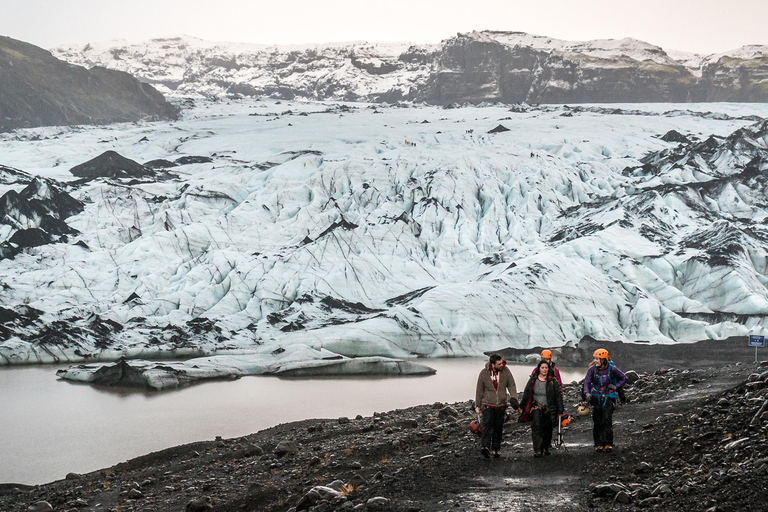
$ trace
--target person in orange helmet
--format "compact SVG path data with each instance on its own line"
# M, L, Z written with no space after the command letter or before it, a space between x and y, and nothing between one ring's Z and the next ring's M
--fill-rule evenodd
M562 395L563 386L562 381L559 370L556 366L552 359L552 351L548 349L543 349L540 355L541 359L547 362L549 366L549 373L553 375L557 380L561 390ZM531 376L533 376L537 372L538 366L532 371Z
M596 452L609 452L613 450L613 440L612 417L618 398L618 390L626 384L628 378L611 362L607 349L598 349L593 353L594 360L585 377L583 388L583 393L591 403L593 422L593 438Z
M522 423L531 421L532 443L535 457L549 456L552 442L553 427L558 424L564 412L563 398L562 391L547 361L542 358L537 365L525 389L521 402L522 411L518 421Z

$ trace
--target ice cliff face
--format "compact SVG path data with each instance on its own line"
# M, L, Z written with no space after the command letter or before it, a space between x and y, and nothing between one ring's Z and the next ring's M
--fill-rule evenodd
M0 345L0 362L106 359L129 355L205 355L227 351L277 355L301 347L324 355L401 357L475 354L508 346L560 345L583 338L670 343L766 331L768 256L767 206L768 130L766 106L718 105L715 113L648 105L643 111L628 108L502 107L442 109L241 100L232 102L201 102L185 111L181 122L84 129L38 129L0 137L0 154L7 165L36 172L37 178L11 168L0 183L3 193L38 200L69 197L54 209L71 232L34 246L19 247L12 239L19 230L39 225L44 214L19 216L20 206L2 218L0 242L13 250L0 259L0 323L5 340ZM500 124L509 130L487 133Z
M762 46L749 46L718 55L697 55L674 52L633 39L573 42L516 32L485 31L459 34L436 45L349 43L285 47L206 42L192 38L159 39L133 44L114 42L62 47L52 50L59 58L85 66L100 66L129 72L169 94L214 96L237 95L328 100L391 102L403 100L425 101L432 104L495 102L562 103L604 102L768 101L768 90L765 86L768 69L768 50Z

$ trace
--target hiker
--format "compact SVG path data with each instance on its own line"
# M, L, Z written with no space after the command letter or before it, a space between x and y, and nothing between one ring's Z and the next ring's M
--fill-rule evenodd
M547 360L541 359L538 363L527 384L522 399L522 413L518 422L526 422L531 421L531 428L534 456L539 457L550 454L552 439L553 428L557 423L564 412L562 389Z
M612 416L618 397L618 389L622 388L627 381L627 377L613 364L606 349L598 349L593 354L594 360L585 377L583 388L583 393L591 403L593 422L593 437L595 450L599 452L611 452L613 448L613 439Z
M552 372L560 385L561 395L562 397L563 390L563 386L562 381L559 370L557 369L556 365L552 360L552 354L551 350L546 349L541 352L541 360L545 360L549 365L550 374ZM538 366L532 371L531 376L532 376L537 372Z
M477 414L481 415L482 432L481 439L481 454L488 459L492 454L494 458L499 458L506 407L509 402L515 410L519 408L516 384L513 376L502 357L494 353L478 376L475 399L475 409Z

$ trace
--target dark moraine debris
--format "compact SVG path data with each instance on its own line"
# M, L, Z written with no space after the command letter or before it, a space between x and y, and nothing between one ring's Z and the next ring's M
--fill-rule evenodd
M101 177L110 178L140 178L154 175L154 172L135 161L127 158L114 151L109 150L86 162L72 168L70 171L74 176L93 179Z
M165 169L175 167L179 164L165 159L156 159L143 163L144 167L151 169Z
M142 375L140 370L131 366L125 358L122 358L113 365L106 365L100 368L95 372L93 383L111 386L146 387L146 380Z
M384 310L371 308L359 302L352 302L329 296L325 296L320 302L329 311L332 309L342 310L354 314L364 314L380 312Z
M32 228L28 229L22 229L17 231L10 237L9 242L21 248L25 248L36 247L49 244L53 241L53 237L50 234L43 230L38 228Z
M213 161L212 157L202 156L185 156L177 159L173 162L177 165L199 164L202 163L209 163Z
M660 138L666 142L687 143L691 143L690 139L685 136L679 132L675 130L670 130Z
M500 124L498 126L490 130L488 133L492 134L505 132L511 130Z

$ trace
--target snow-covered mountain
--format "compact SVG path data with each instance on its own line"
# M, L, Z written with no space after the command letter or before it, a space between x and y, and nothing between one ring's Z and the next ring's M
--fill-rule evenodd
M698 55L668 50L634 39L578 41L566 41L518 32L483 31L460 34L434 45L420 45L362 42L296 46L270 46L234 43L212 43L189 37L158 39L137 43L118 41L64 46L51 50L59 58L88 67L99 66L126 71L158 87L167 94L210 96L242 95L294 99L394 102L404 100L440 104L491 101L541 103L734 101L768 101L768 92L763 85L768 77L768 47L754 45L715 55Z
M475 354L504 347L557 346L589 336L599 339L669 343L765 332L768 318L768 126L766 105L679 106L557 107L498 106L457 108L305 103L245 99L236 101L199 101L187 108L179 122L24 130L0 136L1 245L5 251L0 263L0 363L106 359L139 356L247 353L290 360L362 356L412 357Z

